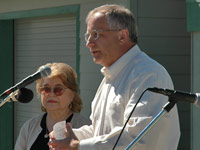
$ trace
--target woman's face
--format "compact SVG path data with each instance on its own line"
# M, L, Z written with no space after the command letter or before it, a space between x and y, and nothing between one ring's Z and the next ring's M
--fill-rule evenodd
M46 110L47 112L54 111L70 111L69 106L73 100L74 96L74 92L70 89L65 86L62 81L59 77L55 77L51 78L45 78L43 83L42 86L43 87L41 90L41 101L42 105Z

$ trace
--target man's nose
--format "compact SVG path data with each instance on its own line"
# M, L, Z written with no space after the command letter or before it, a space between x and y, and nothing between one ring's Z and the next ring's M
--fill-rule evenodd
M89 36L87 42L86 41L86 45L89 49L93 44L94 46L95 41L91 36Z

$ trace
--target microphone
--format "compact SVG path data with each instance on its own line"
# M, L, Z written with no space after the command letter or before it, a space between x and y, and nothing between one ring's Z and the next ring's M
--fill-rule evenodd
M22 103L26 103L30 102L33 98L33 94L32 90L26 88L22 88L18 90L14 92L13 92L2 101L1 100L0 107L7 102L16 101L18 101Z
M29 103L33 98L33 91L29 89L25 88L22 88L18 90L17 94L15 94L14 99L12 96L12 100L14 101L18 101L22 103Z
M200 107L200 100L199 102L200 97L200 93L190 93L179 91L178 91L167 89L158 88L154 87L155 88L149 88L146 90L153 91L151 92L162 94L167 96L171 99L177 101L183 101L195 104L196 105L199 107Z
M20 82L15 85L9 89L3 92L0 96L0 97L7 96L11 93L28 85L40 78L43 77L49 76L51 74L51 70L50 67L46 66L42 66L40 70L31 75L30 75L24 79Z

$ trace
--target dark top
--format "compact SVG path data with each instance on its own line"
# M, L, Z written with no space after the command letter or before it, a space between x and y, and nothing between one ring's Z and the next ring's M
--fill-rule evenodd
M40 125L42 129L42 130L35 141L31 147L31 149L29 150L49 150L48 141L49 143L49 135L48 137L49 132L46 125L46 121L47 113L45 113L41 121ZM71 120L73 116L73 114L71 115L66 119L66 123L71 121Z

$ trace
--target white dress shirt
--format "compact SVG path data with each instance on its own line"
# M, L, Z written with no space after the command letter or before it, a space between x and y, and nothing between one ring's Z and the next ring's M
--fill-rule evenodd
M155 87L173 89L173 84L169 75L163 67L144 53L140 51L139 47L137 45L133 47L112 65L108 68L103 67L101 71L105 77L104 77L99 87L92 103L92 112L90 118L92 121L92 126L84 126L78 129L73 129L80 142L79 150L112 150L113 147L122 128L134 106L144 90L150 87ZM134 139L162 109L162 106L167 103L169 97L147 91L142 97L136 109L133 113L119 141L115 150L124 150ZM180 136L180 131L178 114L176 106L155 125L136 145L134 150L176 150Z

